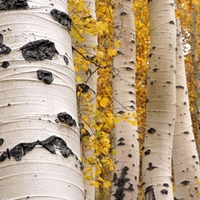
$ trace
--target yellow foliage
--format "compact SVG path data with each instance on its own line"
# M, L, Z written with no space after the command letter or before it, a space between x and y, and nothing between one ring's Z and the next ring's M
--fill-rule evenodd
M76 76L76 81L78 82L82 82L82 78L78 76L77 78Z
M105 97L103 97L100 102L100 105L104 108L108 105L109 101L109 99Z

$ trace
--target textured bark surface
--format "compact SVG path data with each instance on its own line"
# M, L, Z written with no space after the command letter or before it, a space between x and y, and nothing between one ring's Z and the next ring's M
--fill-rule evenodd
M146 110L147 114L146 123L146 132L143 153L144 151L142 165L143 185L144 199L147 200L171 200L173 199L171 175L171 163L173 139L175 119L176 105L175 77L176 45L176 33L175 8L174 3L170 0L149 0L150 24L150 39L151 37L149 60L149 64L147 82L147 106Z
M192 26L193 34L191 34L191 47L192 63L194 67L194 83L195 93L194 102L192 106L194 107L194 109L193 113L197 122L197 127L196 131L197 135L197 142L198 156L200 160L200 119L199 115L200 111L200 73L200 64L199 59L197 54L198 50L198 15L197 8L193 3L192 16Z
M78 111L79 120L81 124L87 131L85 135L87 138L89 133L92 137L95 133L94 127L92 127L95 123L96 100L97 90L97 66L93 63L92 62L87 67L88 67L88 71L87 72L85 71L80 67L79 71L76 72L76 76L81 77L82 81L82 82L77 84L78 92L79 90L81 94L78 98L79 103L78 107L79 113ZM73 47L77 49L77 50L82 49L86 52L88 60L92 61L92 59L96 54L94 47L98 45L97 37L90 34L83 33L82 36L85 40L82 42L77 42L74 38L72 41ZM94 200L95 198L95 187L90 185L90 181L86 180L84 180L84 184L85 198L89 200ZM84 3L86 7L89 11L89 17L91 16L92 18L96 20L95 5L95 1L93 0L83 0ZM93 155L93 150L89 149L88 146L87 141L82 141L82 155L86 162L87 162L87 158L92 157ZM90 128L85 128L88 126L82 119L82 115L86 115L89 117L90 121ZM87 92L88 93L90 97L87 101L84 97L84 96ZM93 166L94 180L95 178L95 167ZM85 168L89 167L89 165L85 163L84 164Z
M50 200L61 199L76 199L80 200L84 199L82 175L81 169L83 168L80 156L80 137L78 129L75 78L71 48L71 39L68 30L70 29L61 23L52 16L51 11L55 9L61 12L66 13L67 4L65 0L54 0L18 1L3 1L0 5L0 45L1 51L0 61L3 65L0 69L0 145L0 198L5 200L14 199L46 199Z
M180 28L180 24L178 21L177 26L178 26L177 31L177 52L176 85L176 119L174 136L173 149L173 160L175 183L175 197L178 199L199 199L200 197L198 194L198 187L197 180L200 180L200 175L199 160L195 141L194 134L192 129L192 125L189 106L188 93L186 78L184 59L183 42Z
M114 136L114 146L117 153L114 159L116 166L113 176L112 185L111 200L126 200L137 199L138 195L139 168L139 145L137 129L137 125L130 124L135 120L134 116L136 112L136 104L135 81L135 64L136 60L135 27L134 14L132 10L133 1L122 0L120 1L115 1L116 4L119 3L118 7L114 11L114 17L115 39L121 41L121 47L117 51L118 53L116 57L114 57L113 68L113 100L114 114L120 114L123 118L123 115L127 116L125 121L121 121L115 125L116 127L113 132Z

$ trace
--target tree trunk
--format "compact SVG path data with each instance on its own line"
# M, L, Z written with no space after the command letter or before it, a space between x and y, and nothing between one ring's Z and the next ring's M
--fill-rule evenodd
M125 120L121 120L116 124L116 128L114 130L114 145L117 153L114 159L116 166L113 176L113 180L111 198L113 200L124 200L137 199L138 195L139 167L139 145L137 128L136 117L136 104L135 81L135 64L136 60L135 27L134 14L132 10L133 1L120 1L115 1L116 4L120 3L114 11L114 22L115 34L114 36L117 41L121 40L121 47L119 47L117 51L118 53L116 57L114 57L113 70L113 99L114 115L119 115Z
M143 173L143 184L144 200L152 200L154 199L159 200L171 200L173 199L171 175L171 161L173 140L175 119L176 103L175 78L176 54L175 50L176 48L176 34L175 7L171 0L149 0L150 24L150 39L151 37L149 60L149 65L147 81L147 108L146 131L145 142L144 140L142 175Z
M188 92L186 78L184 59L183 43L182 38L180 27L180 23L178 20L177 27L178 25L177 32L177 62L176 67L177 65L176 72L176 117L174 137L173 148L173 161L175 181L175 197L178 199L190 199L192 198L199 199L200 197L198 194L198 187L197 180L200 180L200 173L199 162L192 126L190 111L189 107Z
M82 165L80 157L80 137L78 129L77 111L74 68L72 60L71 43L71 39L69 33L71 21L66 12L67 2L64 0L59 1L55 0L50 1L44 0L25 1L5 1L0 3L0 25L1 29L0 40L1 45L0 54L1 69L0 82L0 120L1 124L0 129L0 197L5 200L12 199L28 199L28 198L53 200L58 199L76 199L80 200L84 199L84 195L81 168L82 170Z
M192 15L192 25L191 44L191 48L192 64L194 68L194 89L195 93L193 107L194 109L193 114L195 118L196 124L197 141L197 145L199 160L200 158L200 119L199 115L200 111L200 97L199 99L200 93L200 63L197 55L198 47L198 20L197 22L198 17L198 13L195 4L193 4Z
M77 83L78 112L78 115L82 134L81 137L82 154L83 162L85 170L83 170L84 182L84 188L86 199L91 200L95 200L95 187L89 184L92 182L95 180L95 167L94 149L92 144L91 146L91 141L90 136L94 136L95 132L94 127L95 122L96 106L97 84L97 68L92 59L95 57L96 53L94 49L96 48L98 43L97 36L89 33L86 33L85 26L81 29L81 25L76 24L80 28L79 32L83 34L77 35L83 39L78 42L78 38L74 37L72 38L74 53L75 69L77 67L76 76L81 78L81 81ZM83 22L87 25L89 24L92 25L96 21L95 4L95 0L83 0L82 10L79 9L80 4L74 5L73 0L70 7L72 18L77 19L78 17L78 21ZM92 27L86 27L92 31ZM87 116L88 121L84 119L87 119L83 116ZM92 160L94 161L93 163L88 162ZM77 32L76 28L74 31Z

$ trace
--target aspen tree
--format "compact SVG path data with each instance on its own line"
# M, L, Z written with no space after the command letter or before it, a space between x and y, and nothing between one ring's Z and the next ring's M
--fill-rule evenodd
M197 123L196 129L197 137L197 143L198 155L200 159L200 120L199 116L200 108L200 97L199 99L200 93L200 65L198 55L198 17L197 6L194 4L192 4L193 9L192 10L192 25L191 44L191 50L192 64L194 69L193 74L194 72L194 87L195 93L194 91L195 96L194 97L194 101L193 105L194 111L193 111L195 119Z
M113 176L112 185L111 200L123 200L137 199L138 195L139 167L139 145L136 119L136 104L135 81L135 73L136 51L136 39L134 15L132 8L133 4L133 1L120 0L122 1L115 1L114 18L114 26L116 43L117 48L117 54L114 58L113 65L113 99L114 115L120 116L121 120L116 124L116 128L114 130L114 144L116 152L116 156L114 158L116 166Z
M63 199L73 199L84 200L83 182L81 169L83 168L80 156L80 137L78 129L76 96L75 81L75 76L72 58L71 43L69 32L71 28L71 20L67 13L67 1L63 0L42 0L29 1L23 0L19 1L16 0L12 1L0 1L0 60L1 64L0 73L0 169L0 198L5 200L14 199L46 199L50 200Z
M142 170L143 180L143 184L144 200L156 199L169 200L173 199L172 185L171 164L172 150L174 130L176 106L175 76L176 46L176 32L175 9L174 1L169 0L148 0L149 7L150 19L150 45L149 64L147 82L147 105L146 132L143 150Z
M196 145L192 128L191 118L189 106L188 93L185 70L183 44L179 21L177 21L177 50L176 73L176 116L174 136L173 149L173 161L175 181L175 197L178 199L192 199L190 198L199 199L200 197L198 194L198 186L197 182L200 178L199 160Z
M97 35L93 35L88 33L83 29L81 36L84 40L77 42L74 37L73 43L74 53L75 54L85 60L83 63L79 63L79 68L76 73L76 76L81 78L80 82L77 83L77 92L78 104L80 127L81 132L82 148L82 155L84 162L84 166L87 172L82 171L85 178L84 181L84 188L86 199L91 200L95 200L95 187L92 185L90 185L90 182L95 180L95 161L93 153L94 152L92 148L93 146L90 137L95 135L95 131L94 126L95 122L95 118L97 87L97 68L92 60L96 54L95 50L97 46ZM96 21L95 4L95 0L83 0L84 9L83 7L84 17L87 23L93 23ZM76 8L74 13L76 16ZM87 116L87 120L85 120L85 116Z

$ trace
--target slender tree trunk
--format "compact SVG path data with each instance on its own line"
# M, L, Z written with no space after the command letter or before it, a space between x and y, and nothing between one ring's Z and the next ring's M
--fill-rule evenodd
M171 175L171 163L173 139L174 131L176 104L175 78L176 44L175 6L171 0L149 0L150 24L150 39L151 37L149 60L149 65L147 83L147 108L146 131L145 142L144 140L142 175L143 173L143 185L144 199L147 200L171 200L173 199Z
M117 49L118 54L114 59L113 68L113 94L114 114L125 118L125 120L120 120L120 122L116 124L116 128L114 130L114 138L115 148L117 153L114 159L116 166L113 176L113 180L111 198L113 200L124 200L137 199L138 195L139 167L139 145L137 129L136 116L136 104L135 81L135 64L136 60L135 27L134 14L132 9L133 1L120 0L122 1L115 1L116 4L120 3L114 11L114 16L115 39L121 41L121 47Z
M72 60L71 43L71 39L69 33L71 20L66 13L67 3L65 0L51 0L51 4L46 0L37 0L33 1L1 1L0 6L0 46L0 59L1 65L0 72L0 145L0 198L5 200L14 199L28 199L28 198L53 200L58 199L76 199L80 200L84 199L84 195L81 168L82 164L80 160L80 138L78 127L74 69Z
M177 50L176 87L176 118L174 138L173 147L173 159L175 182L175 197L178 199L199 199L200 197L198 194L198 187L197 180L200 180L200 172L198 155L196 145L192 128L191 118L189 106L188 94L185 69L184 60L183 42L180 27L180 23L178 20L177 27L178 25L177 32Z
M80 67L79 71L76 72L76 76L81 77L82 81L81 83L77 83L77 88L80 92L79 97L79 117L83 132L82 135L82 156L84 160L84 165L85 169L92 168L88 172L83 174L85 177L90 177L89 180L86 178L84 180L84 188L86 199L91 200L95 200L95 187L92 185L90 185L90 181L95 181L95 162L89 164L88 160L92 160L90 158L94 157L93 153L95 152L91 149L91 145L90 136L94 136L95 132L94 128L95 120L96 103L97 87L97 69L96 64L92 63L92 59L96 54L94 47L97 47L98 42L97 41L97 37L90 34L85 33L81 34L85 41L77 43L77 42L73 43L75 48L83 50L85 52L86 56L90 62L85 68ZM96 21L95 6L95 0L84 0L85 7L89 10L88 17L89 19L92 18ZM84 121L83 116L87 116L89 121Z
M95 187L92 185L90 185L90 182L95 180L95 159L93 154L94 152L91 143L90 136L94 136L95 132L94 126L95 122L96 106L97 80L97 69L96 65L92 61L96 54L95 50L94 50L98 43L97 40L97 36L87 33L83 28L81 36L83 40L82 42L78 42L76 37L73 38L73 45L75 61L75 64L78 69L76 73L76 76L81 78L81 82L77 82L78 113L80 123L81 133L81 138L82 154L83 162L85 170L83 170L84 182L84 188L86 199L91 200L95 200ZM95 0L83 0L84 8L78 14L76 7L73 8L71 15L74 15L76 17L83 14L84 17L83 17L78 20L82 20L90 24L93 20L96 21L95 4ZM84 62L76 62L77 58L81 58ZM88 10L88 13L84 15L84 11ZM87 116L87 120L85 120L84 116ZM94 160L93 164L90 160Z
M195 120L197 124L196 126L197 140L197 146L199 158L200 158L200 115L199 117L200 109L200 97L199 99L200 93L200 63L197 55L198 45L198 23L197 18L198 20L198 14L196 6L193 3L192 16L192 26L191 43L191 47L192 63L194 67L194 83L195 93L193 106L194 108L193 115L194 113Z

